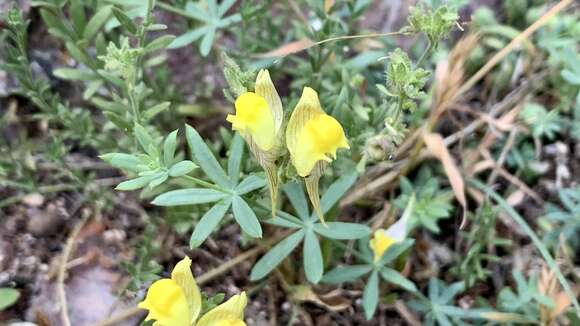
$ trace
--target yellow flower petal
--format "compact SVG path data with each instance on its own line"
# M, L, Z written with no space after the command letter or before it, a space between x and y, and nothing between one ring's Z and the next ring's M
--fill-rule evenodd
M180 286L172 279L162 279L153 283L150 287L144 300L138 304L139 308L150 310L145 320L156 320L155 325L166 326L191 326L191 322L188 317L190 313L185 295Z
M201 317L196 326L244 326L246 325L243 319L244 310L247 304L246 292L242 292L241 294L233 296L232 298L211 310Z
M298 142L299 146L296 147L294 161L296 167L299 174L304 177L308 175L316 163L321 160L329 162L336 158L336 152L338 148L349 148L343 129L339 122L334 118L325 114L321 114L306 122L303 129L298 138Z
M286 139L288 148L291 155L292 162L300 176L305 177L309 175L317 162L322 161L331 162L333 158L336 158L336 152L338 148L349 148L347 140L342 127L336 119L324 113L321 107L316 91L305 86L302 96L292 114L289 121L286 133Z
M274 117L268 106L267 100L253 92L246 92L237 98L235 104L236 115L227 115L227 121L232 122L232 128L240 132L245 137L251 137L252 139L261 150L266 151L270 150L274 146L276 137Z
M274 119L275 125L275 130L277 134L281 127L283 122L283 109L281 100L279 95L270 77L268 70L260 70L257 76L255 86L255 93L265 99L272 114Z
M171 279L175 281L182 290L187 302L189 313L190 323L196 320L202 308L201 295L198 287L191 271L191 259L188 257L184 257L181 261L177 263L172 272Z
M391 246L398 241L391 237L386 233L384 229L377 229L374 234L374 238L370 240L370 247L374 253L374 260L375 262L379 261L390 246Z

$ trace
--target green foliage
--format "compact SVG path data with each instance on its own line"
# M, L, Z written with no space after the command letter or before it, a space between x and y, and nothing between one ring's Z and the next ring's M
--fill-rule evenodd
M191 1L187 1L184 8L178 8L165 4L159 6L165 9L201 23L201 26L196 27L179 36L171 43L170 48L176 48L186 46L200 39L199 50L203 57L209 54L218 30L227 28L236 23L241 22L241 15L237 13L227 16L226 14L235 3L235 0L227 0L219 3L215 0L203 0L198 2Z
M460 231L460 236L465 242L464 246L468 249L466 254L461 254L457 259L456 266L452 267L452 272L459 276L465 283L468 288L472 287L477 281L484 281L492 275L492 271L487 268L488 264L499 262L500 258L494 254L496 247L506 247L511 245L511 241L497 236L496 225L497 211L487 201L479 209L475 216L470 216L471 222L468 224L471 225L469 232Z
M453 193L448 190L442 191L436 177L435 179L427 168L422 168L413 183L405 177L401 178L400 184L401 190L401 194L395 201L395 206L402 210L406 208L413 195L416 200L409 224L409 230L419 226L427 228L430 232L439 233L438 220L450 217L451 212L453 208L451 201L453 198Z
M224 171L207 145L194 128L186 125L186 138L194 160L213 183L208 182L192 177L185 179L205 188L189 188L169 191L157 196L151 203L160 206L168 206L191 205L210 203L216 203L201 219L193 232L190 243L191 248L199 247L217 226L231 206L235 220L244 232L253 237L258 238L262 237L262 230L255 212L241 196L263 187L266 183L263 179L253 175L246 178L238 183L241 158L243 154L243 147L231 154L228 163L229 176Z
M386 75L386 88L379 84L379 88L386 96L397 98L399 102L400 109L409 110L414 110L416 107L415 100L425 93L422 91L431 73L421 68L415 68L406 53L398 48L395 51L391 52L387 58L388 61Z
M430 326L437 325L445 326L458 325L467 325L464 320L477 319L484 319L483 314L488 310L480 309L463 309L454 305L455 297L465 290L465 286L463 282L458 282L448 285L436 278L429 279L428 293L428 297L424 297L419 300L413 300L409 302L409 306L414 310L420 313L424 316L424 325Z
M558 193L561 205L557 205L553 203L546 203L545 207L545 214L541 219L546 223L542 223L546 231L545 242L557 248L560 239L558 237L563 236L566 241L576 252L580 251L580 187L575 188L561 189Z
M20 293L18 290L10 288L0 288L0 311L2 311L8 308L16 303L20 297Z
M411 31L417 33L424 33L427 37L431 45L435 46L445 37L450 33L458 18L457 11L445 6L441 6L434 10L430 8L426 8L422 6L412 7L408 19Z
M537 275L531 275L527 281L520 271L514 270L512 272L512 276L516 284L516 293L511 288L507 287L501 290L498 296L498 300L497 304L499 309L503 311L522 314L532 320L539 320L540 318L539 306L543 305L547 307L553 307L554 303L550 298L541 294L538 289L538 279Z
M528 124L532 130L532 134L536 137L545 137L549 139L554 139L557 133L562 132L563 120L559 115L557 110L552 110L548 111L545 107L537 103L527 103L520 113L520 116L526 124Z
M100 156L103 160L116 167L126 172L137 173L138 177L121 183L116 188L117 190L126 191L139 189L147 186L152 189L167 181L169 177L181 177L185 176L197 167L192 161L186 160L178 160L175 156L177 137L177 130L168 135L163 143L159 141L154 140L145 129L142 125L136 124L134 128L135 136L144 153L135 154L117 153L109 153Z
M306 278L312 283L317 283L321 280L324 269L320 244L318 236L330 239L341 240L349 240L362 238L370 235L370 229L365 225L341 222L331 222L321 223L314 212L310 213L308 203L302 186L295 182L290 182L282 187L295 211L297 216L279 210L276 217L267 221L271 225L297 230L278 243L260 259L256 263L252 269L250 276L251 280L257 280L266 276L275 268L303 241L303 265ZM340 178L328 187L321 199L322 214L327 214L355 181L357 175L352 173Z
M379 301L380 285L379 279L383 279L386 282L396 285L412 293L414 293L418 291L414 283L403 276L396 270L388 266L398 258L413 245L414 241L410 238L389 247L380 260L374 261L372 253L364 248L360 248L362 253L356 254L363 260L362 264L347 266L339 266L326 273L322 279L322 283L337 284L355 281L370 273L363 291L363 307L367 320L371 319L375 313ZM368 237L359 242L360 247L368 246Z
M136 259L131 262L121 262L121 266L130 276L129 282L127 286L127 290L134 292L140 289L142 285L147 284L159 278L158 274L162 271L162 267L153 259L159 249L154 242L156 231L154 225L150 225L145 228L142 239L136 249Z

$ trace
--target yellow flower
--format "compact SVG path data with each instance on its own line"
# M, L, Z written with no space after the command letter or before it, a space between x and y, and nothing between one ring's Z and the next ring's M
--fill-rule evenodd
M236 114L227 116L226 120L232 123L232 129L238 131L248 144L250 149L266 173L271 196L272 212L272 216L275 216L275 211L279 184L278 183L278 171L275 161L280 154L282 147L282 136L283 112L282 103L273 83L267 70L261 70L257 76L255 86L255 92L246 92L240 95L235 102L235 108Z
M390 226L387 230L379 229L374 232L374 237L369 242L369 247L373 250L374 256L374 261L377 262L381 259L384 253L394 244L402 241L406 238L407 232L407 221L410 214L404 214L398 221Z
M326 114L322 109L316 91L309 87L305 87L303 93L290 118L286 131L286 143L291 156L291 160L299 175L305 178L308 193L311 201L320 220L324 221L320 207L318 189L318 182L324 167L324 162L329 163L336 158L336 153L339 148L350 148L341 124L334 118Z
M232 129L239 131L243 135L247 137L252 137L252 139L261 150L266 151L270 150L274 146L275 138L275 130L274 119L272 114L265 99L253 92L246 92L239 96L235 102L236 115L228 115L226 119L232 123Z
M243 318L243 312L247 302L245 291L239 295L234 296L224 303L216 307L205 314L197 321L202 308L201 295L190 268L192 262L187 256L175 266L170 279L162 279L155 282L151 285L144 300L138 304L138 307L149 311L146 320L155 320L154 326L219 326L223 325L240 326L245 325Z

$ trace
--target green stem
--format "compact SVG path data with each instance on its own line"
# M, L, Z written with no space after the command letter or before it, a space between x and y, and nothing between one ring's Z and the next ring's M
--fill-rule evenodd
M415 65L415 67L419 67L427 57L432 51L435 47L435 43L434 45L431 41L428 41L428 46L419 59Z
M203 187L213 189L221 192L230 193L229 190L227 190L223 189L216 185L201 179L187 175L183 176L182 177L182 178L192 182Z

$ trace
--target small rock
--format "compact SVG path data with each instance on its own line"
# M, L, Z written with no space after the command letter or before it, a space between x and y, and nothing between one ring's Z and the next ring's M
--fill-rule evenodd
M122 230L116 229L111 229L113 230L108 230L103 233L103 239L104 239L106 243L113 244L118 244L123 242L126 238L126 232Z
M43 198L45 197L38 193L33 193L26 195L22 200L23 203L31 207L39 207L43 205L45 199Z
M48 236L55 234L60 228L64 221L64 217L55 205L48 205L45 210L34 209L30 209L28 213L27 230L32 234L39 237Z

